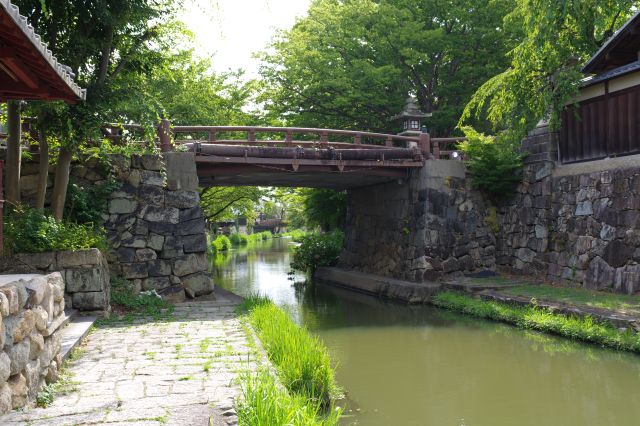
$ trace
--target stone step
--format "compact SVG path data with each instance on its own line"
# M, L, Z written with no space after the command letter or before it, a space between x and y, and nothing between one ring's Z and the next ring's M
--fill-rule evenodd
M60 353L63 361L67 359L72 351L77 347L88 334L91 327L97 319L95 316L79 316L75 310L71 310L72 312L65 311L66 315L70 320L67 326L61 331L62 335L61 348Z

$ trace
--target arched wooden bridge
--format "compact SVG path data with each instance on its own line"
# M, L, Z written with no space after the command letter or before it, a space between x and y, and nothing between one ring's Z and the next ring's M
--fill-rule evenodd
M377 184L405 178L411 170L423 167L426 159L446 159L452 157L453 149L440 149L455 145L462 138L431 138L427 132L409 136L343 130L308 128L239 126L172 126L168 120L163 120L158 127L158 139L162 151L185 150L194 152L199 180L202 186L262 186L313 187L343 189Z

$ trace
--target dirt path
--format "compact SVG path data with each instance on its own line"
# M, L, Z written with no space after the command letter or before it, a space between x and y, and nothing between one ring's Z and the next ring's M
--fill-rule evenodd
M130 426L155 425L236 425L237 419L233 404L240 391L237 378L242 371L255 368L257 353L250 345L244 330L234 311L233 302L228 300L199 302L177 305L172 316L165 320L140 320L132 324L117 323L99 328L88 337L78 356L68 364L67 371L72 372L72 389L67 395L58 395L51 406L12 413L0 418L1 425L122 425Z

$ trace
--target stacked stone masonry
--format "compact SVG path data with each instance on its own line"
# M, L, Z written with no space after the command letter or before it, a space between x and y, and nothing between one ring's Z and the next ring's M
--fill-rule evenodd
M608 159L576 166L556 165L557 151L557 135L543 125L532 132L521 144L530 154L525 165L523 179L514 196L496 207L471 185L461 162L430 160L420 172L413 171L404 184L389 184L349 190L345 246L338 266L384 276L418 282L432 281L446 276L486 269L496 269L551 281L594 289L604 289L631 294L640 291L640 167L635 159Z
M384 276L417 282L433 281L448 274L493 268L495 263L496 240L491 228L491 217L487 218L488 205L477 192L471 190L469 181L465 179L465 171L462 162L446 160L429 160L423 169L414 172L406 182L381 185L356 189L348 191L348 205L345 241L345 247L341 255L339 266Z
M62 275L58 272L47 275L2 276L0 283L0 415L14 409L22 408L35 400L37 394L44 384L55 381L61 361L59 354L61 343L60 330L66 319L64 312L65 303L64 294L65 287Z
M559 165L549 160L536 161L534 157L525 167L524 178L515 197L501 209L501 237L499 241L497 264L513 272L532 275L552 281L572 284L592 289L608 289L629 294L640 291L640 166L635 166L631 160L619 167L611 167L612 159L583 164L579 167ZM522 143L526 146L533 138L546 146L551 153L557 145L557 134L540 127Z
M54 272L60 272L65 281L65 294L66 306L82 311L94 312L101 315L107 314L110 310L110 282L109 267L103 254L97 249L86 249L88 250L51 252L28 254L20 254L0 259L0 272L14 274L23 273L48 274Z
M205 229L205 222L199 203L198 184L193 153L169 153L162 155L150 155L134 156L130 159L123 157L112 157L118 178L122 183L120 189L112 194L109 203L109 214L105 223L112 252L108 258L113 273L130 281L138 291L156 290L161 294L186 293L190 298L213 292L213 282L208 269Z

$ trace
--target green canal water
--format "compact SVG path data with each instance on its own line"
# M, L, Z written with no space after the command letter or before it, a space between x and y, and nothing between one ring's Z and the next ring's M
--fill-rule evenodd
M296 320L325 342L336 365L337 380L347 395L343 425L390 426L500 426L504 425L603 426L640 425L640 356L606 350L539 333L519 330L509 326L470 318L428 306L410 307L327 286L295 286L288 276L291 241L286 239L277 239L249 249L235 250L225 258L218 258L215 267L216 284L241 295L261 293L287 309Z

